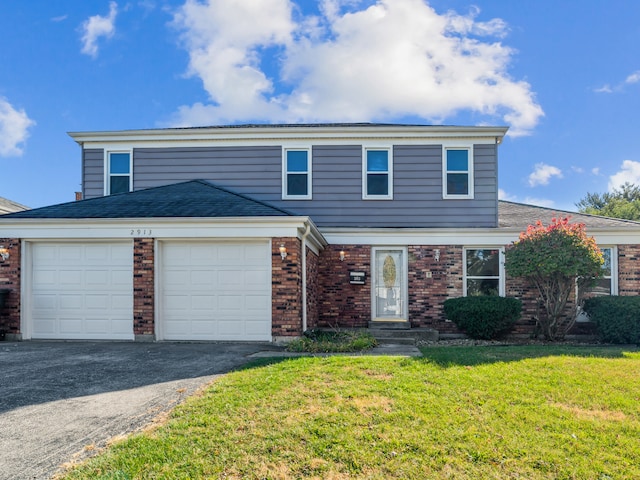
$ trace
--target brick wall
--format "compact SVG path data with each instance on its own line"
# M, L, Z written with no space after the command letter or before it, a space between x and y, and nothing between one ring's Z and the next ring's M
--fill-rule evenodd
M154 264L154 239L150 238L135 238L133 246L133 311L134 335L154 335L154 297L155 293L154 284L155 271Z
M307 328L314 328L318 326L319 316L319 310L318 305L319 299L318 272L319 256L317 255L307 247L306 259L307 263Z
M20 334L20 314L21 310L20 301L21 296L20 292L21 278L21 245L19 239L0 238L0 244L9 250L9 259L2 261L0 258L0 289L7 289L11 290L5 299L5 305L0 311L0 331L8 334L15 335Z
M298 336L302 335L302 299L301 250L301 242L296 238L272 238L272 336L277 337ZM282 260L279 250L281 243L287 248L287 258Z
M430 246L408 246L408 272L409 318L413 327L426 327L433 328L442 333L458 333L456 325L445 320L443 310L443 304L446 299L463 296L462 246L448 246L444 245ZM439 260L434 259L436 249L440 252ZM431 278L427 275L430 271Z
M345 327L366 327L371 319L371 247L364 245L330 245L321 252L318 268L319 280L319 327L326 327L340 326ZM366 275L365 285L350 285L349 280L349 271L363 271ZM340 261L339 254L341 250L345 250L345 261Z
M620 245L618 248L618 270L619 274L618 281L618 291L619 295L640 295L640 245Z

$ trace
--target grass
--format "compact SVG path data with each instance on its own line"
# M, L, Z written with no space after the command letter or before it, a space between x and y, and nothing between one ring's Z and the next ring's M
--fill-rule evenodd
M423 359L367 356L263 360L215 381L208 390L177 408L166 425L124 440L68 474L67 479L194 479L205 478L256 479L427 479L640 479L640 352L635 348L605 347L586 348L545 346L491 347L425 347Z
M293 340L287 344L287 351L294 352L327 353L359 352L369 350L377 345L376 339L368 332L364 330L310 330L301 338Z

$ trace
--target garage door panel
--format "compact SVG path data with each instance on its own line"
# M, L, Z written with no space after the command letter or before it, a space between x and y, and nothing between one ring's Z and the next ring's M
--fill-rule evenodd
M167 242L162 244L160 281L161 291L161 319L164 339L201 340L271 340L271 268L270 243L266 242L229 243ZM262 328L247 332L246 324L247 318L258 324L262 323ZM188 260L178 266L173 261L179 253ZM185 302L184 296L190 297L190 302ZM177 302L175 297L180 297L181 301Z
M133 339L133 260L132 243L114 244L101 242L93 243L34 243L30 249L32 256L31 317L33 338L68 339Z

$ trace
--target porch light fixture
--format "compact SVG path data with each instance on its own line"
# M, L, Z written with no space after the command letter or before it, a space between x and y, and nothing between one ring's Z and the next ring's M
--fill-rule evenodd
M4 261L8 260L10 256L9 251L7 248L2 245L0 245L0 258Z
M345 251L343 250L342 249L339 253L339 255L340 261L344 261L345 259Z
M281 243L279 250L282 260L285 260L287 256L287 250L283 243L282 245Z
M440 260L440 249L434 249L434 260L437 262L441 261Z

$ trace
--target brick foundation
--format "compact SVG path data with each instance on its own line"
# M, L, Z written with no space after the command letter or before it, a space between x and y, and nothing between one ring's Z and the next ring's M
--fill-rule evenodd
M5 299L5 305L0 311L0 331L7 335L15 338L19 338L21 333L20 328L21 304L20 306L21 292L21 244L20 239L10 238L0 238L0 244L9 250L9 258L6 260L0 260L0 289L8 289L10 291Z
M154 316L155 276L155 264L154 239L150 238L135 238L133 246L133 312L134 334L138 340L138 336L153 336L155 333Z

